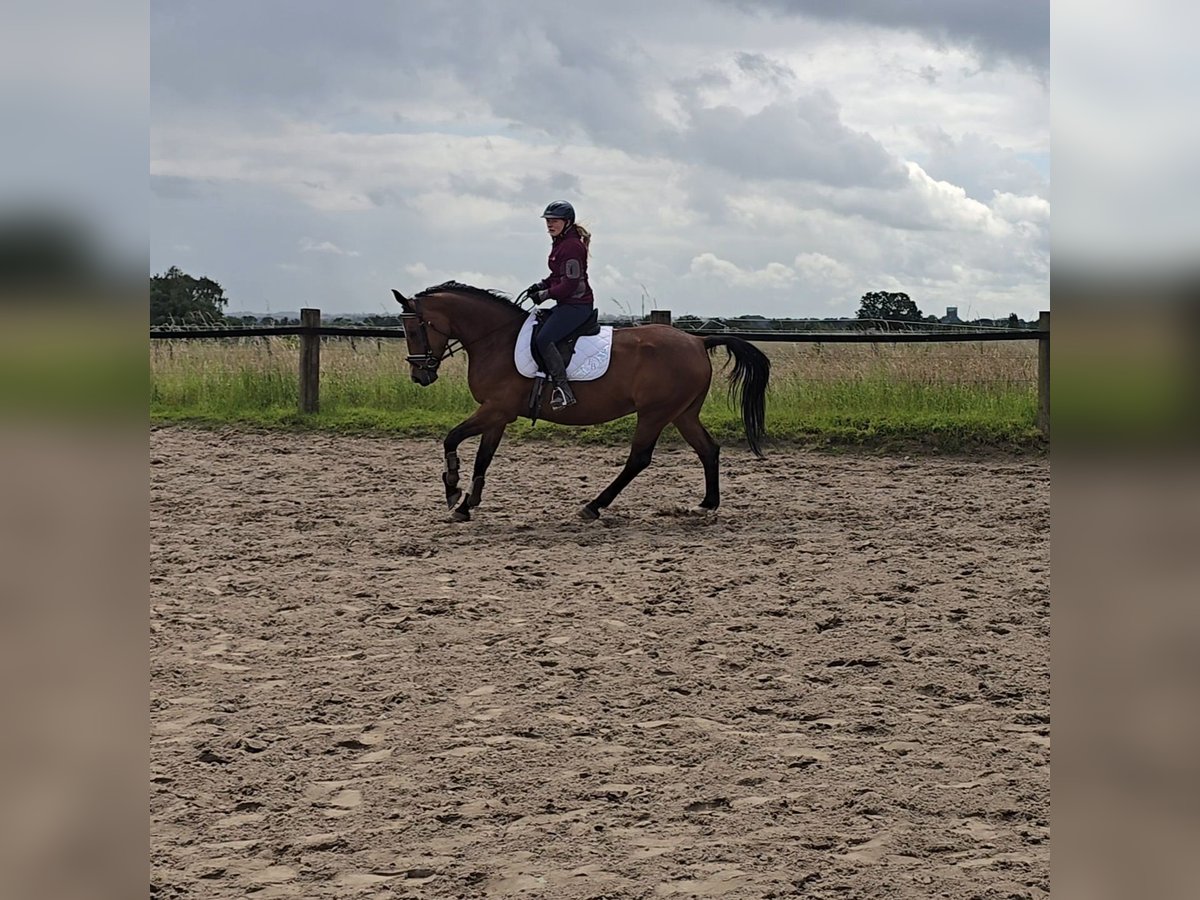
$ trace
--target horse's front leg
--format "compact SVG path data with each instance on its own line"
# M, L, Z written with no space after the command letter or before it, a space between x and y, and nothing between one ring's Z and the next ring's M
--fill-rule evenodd
M481 501L487 470L501 442L508 423L504 423L484 431L475 460L470 488L458 507L451 515L457 521L467 521L470 517L469 510L479 505Z
M469 507L478 504L478 498L471 504L470 499L481 494L483 473L494 454L504 430L511 418L482 406L470 417L451 430L444 441L445 466L442 478L445 489L447 507L454 511L453 519L464 521L469 518ZM463 441L479 434L494 435L494 440L490 441L487 436L482 440L473 475L472 489L465 502L459 484L460 463L457 451ZM480 463L481 456L484 460L481 470Z
M459 487L459 475L460 463L457 451L463 441L481 433L486 426L482 408L450 431L444 440L444 470L442 476L445 492L447 507L452 510L458 505L463 495Z

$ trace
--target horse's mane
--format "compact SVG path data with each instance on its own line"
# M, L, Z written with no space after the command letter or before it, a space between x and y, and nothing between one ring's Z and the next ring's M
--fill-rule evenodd
M498 291L476 287L451 280L438 285L428 287L418 292L415 296L419 298L437 293L452 292L469 295L501 304L510 309L524 313L528 312L506 295Z

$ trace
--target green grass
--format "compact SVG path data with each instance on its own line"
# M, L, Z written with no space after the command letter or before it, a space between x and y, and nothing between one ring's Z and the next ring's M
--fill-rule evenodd
M829 355L786 353L775 347L775 370L767 405L767 427L770 443L799 443L809 446L960 451L981 446L1028 451L1044 446L1035 426L1036 388L1021 374L987 373L979 358L956 359L951 367L943 357L921 356L906 349L891 358L872 353L830 361ZM247 426L276 429L310 429L439 438L476 408L456 359L433 386L422 388L411 382L401 354L365 341L352 348L334 345L323 356L320 414L299 415L295 351L283 340L251 348L191 345L152 349L150 414L152 422ZM585 428L568 428L520 420L508 429L510 438L624 443L632 436L633 418ZM726 399L720 368L701 417L716 439L727 445L745 441L739 411ZM681 440L673 429L667 429L664 442Z

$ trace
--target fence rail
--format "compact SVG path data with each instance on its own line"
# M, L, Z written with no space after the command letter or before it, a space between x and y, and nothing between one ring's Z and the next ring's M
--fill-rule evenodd
M1044 310L1040 315L1037 329L1006 331L989 330L940 332L918 331L885 331L867 332L851 331L805 332L680 329L686 333L698 336L735 336L751 342L814 343L940 343L957 342L1038 341L1038 404L1037 425L1044 435L1049 436L1050 418L1049 360L1050 314ZM149 338L178 340L278 336L297 336L301 338L300 355L300 409L307 414L319 410L320 341L322 337L349 337L401 339L406 335L402 327L369 327L322 325L320 311L315 309L303 309L300 325L217 327L151 327ZM651 313L651 324L672 325L670 310L656 310Z
M404 337L404 330L398 326L384 327L331 326L327 325L310 326L298 325L280 326L245 326L193 328L189 327L151 327L150 339L202 339L267 336L299 336L316 333L320 336L349 336L398 339Z

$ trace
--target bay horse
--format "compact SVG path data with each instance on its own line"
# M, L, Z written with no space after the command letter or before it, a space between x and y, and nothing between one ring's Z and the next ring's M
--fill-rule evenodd
M602 423L634 413L638 416L629 456L621 473L578 513L585 519L595 519L635 477L649 466L661 431L672 422L703 463L706 490L700 508L715 510L719 505L719 446L698 419L712 379L711 351L724 346L735 364L728 377L731 397L739 393L744 430L751 450L760 458L770 360L751 343L731 335L697 337L660 324L614 330L610 367L598 380L572 383L578 404L553 412L545 398L537 416L559 424L581 426ZM470 510L480 504L488 467L509 424L523 416L528 418L532 380L519 374L513 357L518 334L530 311L502 294L451 281L422 290L410 299L392 290L401 307L412 380L425 387L437 380L439 364L455 350L451 341L457 341L468 357L467 385L479 408L451 430L444 440L445 468L442 476L447 505L455 522L470 520ZM464 440L481 434L470 487L465 495L459 487L458 447Z

